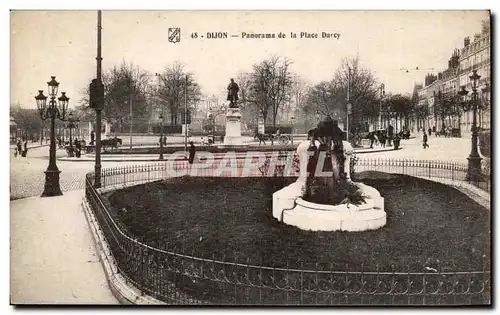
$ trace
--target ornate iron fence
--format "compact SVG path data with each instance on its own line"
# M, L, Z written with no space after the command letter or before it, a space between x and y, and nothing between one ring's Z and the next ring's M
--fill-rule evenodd
M468 167L467 163L437 160L423 160L401 159L367 159L359 158L354 166L355 172L370 171L377 171L381 172L402 174L416 177L433 179L431 178L447 179L453 182L465 182L475 186L487 192L490 192L491 186L491 178L490 174L483 174L483 180L479 181L472 181L467 178L467 173Z
M138 239L126 233L127 229L113 217L100 193L94 186L94 173L89 173L86 177L85 195L87 201L105 237L116 264L118 272L129 282L145 293L169 304L289 305L336 305L340 304L359 305L367 304L434 305L474 305L491 303L491 271L445 272L413 272L409 265L407 271L383 270L359 271L335 270L332 266L318 263L311 267L302 263L279 268L252 264L248 261L226 261L196 257L170 248L165 244L155 247L148 245L148 239ZM430 161L365 160L359 159L356 171L375 170L401 173L417 176L440 177L461 180L466 171L466 166L459 164ZM103 189L169 178L172 170L179 171L190 169L186 162L178 162L171 166L155 164L106 169L101 174ZM221 174L205 168L201 176L216 176Z

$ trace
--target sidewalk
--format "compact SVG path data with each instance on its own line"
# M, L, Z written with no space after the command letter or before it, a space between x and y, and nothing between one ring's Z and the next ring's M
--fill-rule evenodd
M10 301L13 304L119 304L110 291L92 239L86 219L80 205L83 197L83 190L65 193L63 196L42 198L34 197L11 201L10 206Z
M159 162L159 154L101 154L101 161L106 162ZM251 150L253 151L241 152L234 152L237 159L244 159L249 156L256 157L269 156L274 152L272 151L259 152L258 150ZM354 149L354 154L364 154L384 152L395 151L393 147L389 147L383 148L377 147L373 149L367 148L360 148ZM80 158L72 157L58 157L58 161L84 162L95 161L95 154L84 154ZM218 160L223 159L226 153L213 153L214 159ZM172 154L164 154L164 160L168 160ZM399 151L404 147L400 146ZM185 152L180 149L180 153Z

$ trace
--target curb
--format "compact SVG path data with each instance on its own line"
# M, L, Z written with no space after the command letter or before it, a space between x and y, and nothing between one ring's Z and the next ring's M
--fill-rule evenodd
M33 149L44 147L47 147L51 145L48 144L43 144L45 145L41 145L29 146L27 148L28 150ZM11 146L11 150L12 149L16 147Z
M103 155L101 153L101 162L163 162L168 161L168 159L160 160L157 158L150 158L132 159L128 158L120 159L115 158L113 159L102 159ZM400 146L398 150L392 148L388 149L377 149L369 150L365 149L361 152L354 150L354 154L367 154L384 152L397 151L402 149L404 147ZM73 162L94 162L96 159L82 159L74 158L62 157L57 159L58 161ZM247 157L245 156L238 157L237 155L236 159L244 159ZM224 158L222 157L218 158L215 158L215 160L221 160ZM274 151L268 151L271 152L276 152ZM259 151L254 151L257 152Z
M117 266L104 237L95 218L90 209L85 196L84 195L81 205L90 229L100 261L104 271L111 292L120 304L129 305L165 305L167 304L142 293L140 290L128 282L118 271Z

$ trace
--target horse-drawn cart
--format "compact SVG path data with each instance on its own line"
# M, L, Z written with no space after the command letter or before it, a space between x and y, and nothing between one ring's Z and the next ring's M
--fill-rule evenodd
M266 141L271 141L272 146L275 142L281 145L287 145L291 142L292 136L291 134L270 133L268 134L256 134L255 139L259 140L259 145L262 143L266 144Z

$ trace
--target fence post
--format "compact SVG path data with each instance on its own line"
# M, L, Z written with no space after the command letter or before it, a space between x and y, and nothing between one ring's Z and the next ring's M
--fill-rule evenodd
M301 269L300 274L301 272L300 279L300 304L303 304L303 291L304 293L303 284L304 280L303 273L303 262L301 262L300 269Z
M428 178L431 178L431 162L429 161L427 161L428 165Z
M423 303L421 304L426 305L426 297L427 293L426 286L427 285L425 273L423 276Z

